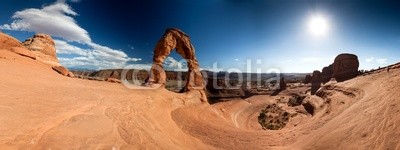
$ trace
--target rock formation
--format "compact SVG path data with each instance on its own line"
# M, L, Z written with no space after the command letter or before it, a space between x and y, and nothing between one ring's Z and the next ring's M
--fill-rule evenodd
M60 65L58 59L56 55L56 51L55 44L51 36L46 34L36 34L31 38L27 39L21 44L24 46L28 49L35 55L37 59L43 62L52 66L52 69L65 76L71 77L75 77L75 75L66 68Z
M178 29L172 28L168 28L165 32L162 38L158 42L154 50L153 64L151 69L149 78L146 85L151 85L155 83L158 84L165 84L166 80L166 74L162 66L163 62L173 49L176 49L177 53L181 55L185 59L187 60L188 66L187 82L183 91L186 91L194 89L204 89L204 83L202 75L199 69L199 65L197 60L195 56L195 50L192 44L191 44L189 36L185 34L185 33Z
M35 60L36 58L36 56L30 51L23 46L22 45L18 40L6 34L0 32L0 49L7 50L13 52L22 56L30 58Z
M0 32L0 49L10 50L13 47L23 47L20 42L16 39L6 34Z
M67 76L73 78L75 77L74 73L73 73L69 71Z
M62 66L54 66L51 68L62 75L70 77L74 77L73 73L71 72L66 68Z
M117 79L113 78L108 78L104 81L115 83L121 83L121 81Z
M278 89L282 90L285 90L287 86L285 81L283 76L280 80L279 84L280 88Z
M321 81L324 83L329 82L333 75L333 66L332 64L328 66L323 68L322 70L321 77Z
M110 78L119 79L121 78L119 72L117 71L113 71L111 75L110 74Z
M321 76L321 72L317 70L316 69L313 73L311 81L312 86L311 87L311 95L314 95L321 86L321 81L322 83L321 78L322 80Z
M311 82L312 83L321 82L321 75L322 73L320 71L316 70L314 71L313 72Z
M30 38L28 39L23 42L22 41L22 45L33 52L39 60L41 60L45 62L53 62L56 64L58 64L58 60L56 56L56 51L55 44L51 36L44 34L37 34Z
M322 73L318 71L313 73L312 77L306 76L305 80L304 78L304 83L308 83L307 81L311 80L311 83L314 83L315 88L313 89L312 87L312 93L315 93L317 89L315 89L317 86L318 82L321 83L321 82L325 84L325 83L329 82L333 78L335 78L337 82L341 82L355 77L358 75L358 71L359 63L357 55L344 53L337 56L332 64L322 69ZM313 75L315 74L316 76Z
M65 76L72 77L74 77L74 74L64 67L59 64L58 61L56 54L55 44L51 36L44 34L37 34L32 37L34 38L30 38L21 43L16 39L8 35L1 32L0 33L0 50L7 50L13 52L22 56L30 58L35 60L39 60L43 62L52 66L52 69Z
M345 54L341 54L336 57L333 64L333 78L337 78L335 79L339 82L343 81L356 77L358 73L359 62L357 56L353 54L351 54L343 53Z
M310 83L311 83L312 76L310 75L306 75L303 81L303 83L307 84Z

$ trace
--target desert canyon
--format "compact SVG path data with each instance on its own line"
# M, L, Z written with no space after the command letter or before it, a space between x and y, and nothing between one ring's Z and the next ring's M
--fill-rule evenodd
M338 54L333 63L304 77L297 83L287 83L287 77L280 80L279 92L269 91L263 94L253 94L210 103L209 94L221 95L230 92L253 93L250 91L230 91L213 89L203 82L193 47L188 36L179 30L169 28L156 47L153 69L162 66L163 59L175 48L188 61L189 73L183 75L188 80L184 90L179 93L180 89L168 90L163 86L156 88L149 86L136 85L139 89L130 89L121 84L126 77L121 77L121 70L110 70L101 72L70 71L59 64L52 36L44 34L37 34L22 42L4 33L0 33L0 149L210 149L384 149L391 150L400 149L400 70L400 63L365 72L358 72L359 63L355 54ZM173 73L163 70L153 75L141 74L140 80L157 84L165 84L166 80L176 78ZM90 77L97 80L86 80Z

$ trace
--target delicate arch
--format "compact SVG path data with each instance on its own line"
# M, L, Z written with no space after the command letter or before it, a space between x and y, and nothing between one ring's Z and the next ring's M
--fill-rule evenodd
M166 80L166 75L162 65L168 55L170 54L173 49L185 59L187 60L188 68L188 73L186 77L187 82L183 90L186 91L196 89L203 89L204 87L203 79L202 75L200 71L198 62L195 56L195 50L192 44L191 44L189 36L182 31L178 29L174 28L168 28L165 32L162 38L158 42L154 50L153 63L150 73L149 80L148 78L147 84L165 84Z

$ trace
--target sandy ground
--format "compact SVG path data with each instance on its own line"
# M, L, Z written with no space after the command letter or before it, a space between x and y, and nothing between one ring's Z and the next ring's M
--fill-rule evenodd
M400 69L392 70L388 73L384 71L366 76L361 76L345 82L333 84L324 90L324 97L309 96L313 99L331 102L322 107L315 115L299 115L291 119L284 129L278 130L262 130L257 120L260 111L268 104L274 103L283 95L271 96L256 96L243 100L237 100L219 103L211 105L201 102L197 93L179 94L162 89L151 90L145 89L129 89L120 84L64 77L55 72L48 66L37 61L0 49L0 149L400 149L400 79Z

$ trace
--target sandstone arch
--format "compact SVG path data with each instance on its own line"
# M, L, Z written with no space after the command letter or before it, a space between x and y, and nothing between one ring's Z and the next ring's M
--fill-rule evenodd
M147 81L147 85L158 84L165 84L166 80L166 74L163 68L162 64L166 58L171 52L173 49L185 59L187 60L188 67L188 71L186 79L187 80L183 91L187 91L195 89L204 89L204 84L202 75L200 71L198 62L195 56L195 50L192 44L191 44L189 36L182 31L178 29L174 28L168 28L165 32L162 38L158 42L154 50L153 63L148 80Z

